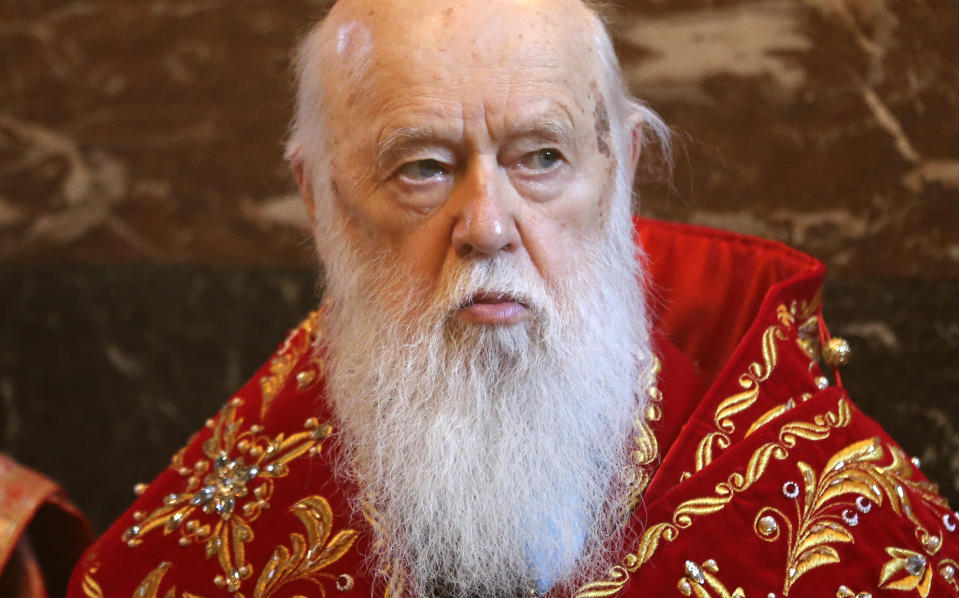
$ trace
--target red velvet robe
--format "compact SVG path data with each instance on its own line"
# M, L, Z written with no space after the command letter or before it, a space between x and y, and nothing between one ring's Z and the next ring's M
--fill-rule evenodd
M634 453L642 495L631 522L636 534L606 577L582 585L576 597L673 595L759 598L776 597L958 596L959 518L884 430L855 407L841 386L829 385L818 364L819 345L826 333L821 317L822 264L777 243L687 226L639 220L636 228L648 256L657 333L655 342L661 368L646 411L637 418ZM402 593L402 574L375 579L361 562L369 552L375 512L362 521L351 517L346 501L356 490L337 483L330 471L337 440L325 398L322 357L310 351L320 324L315 313L293 331L274 356L181 451L129 509L84 555L73 574L70 597L311 596L394 596Z

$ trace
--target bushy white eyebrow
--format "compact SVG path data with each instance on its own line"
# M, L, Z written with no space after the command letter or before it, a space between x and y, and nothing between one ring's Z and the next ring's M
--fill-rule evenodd
M388 166L387 162L395 155L419 147L430 145L444 145L449 143L448 136L434 127L413 125L415 126L402 126L392 129L376 145L376 164L381 168ZM575 138L574 128L570 120L563 115L553 115L547 114L528 119L510 123L503 142L507 143L513 140L525 138L534 139L560 144L571 143Z
M528 137L539 138L560 143L572 141L575 137L574 129L571 122L565 118L539 117L529 121L516 123L509 132L509 138Z
M393 154L407 150L414 146L423 145L431 141L436 142L439 137L438 132L429 127L417 126L405 126L394 129L387 134L385 138L378 142L376 157L377 163L382 165Z

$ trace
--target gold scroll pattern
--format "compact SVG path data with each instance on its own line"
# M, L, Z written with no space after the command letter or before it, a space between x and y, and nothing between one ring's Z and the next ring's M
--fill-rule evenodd
M887 453L879 438L871 438L850 444L831 456L819 473L803 461L796 463L802 478L802 489L794 482L788 482L783 491L791 490L796 515L790 516L773 506L764 506L754 517L754 532L769 543L778 541L784 528L788 547L782 595L788 596L795 583L807 573L819 567L842 562L837 545L855 543L850 529L859 525L860 519L875 507L886 505L898 516L907 518L915 527L916 537L929 555L935 555L942 546L942 534L931 534L916 518L907 486L924 504L946 508L945 502L927 482L912 479L913 470L899 447L887 446L890 463L883 465ZM923 598L928 595L933 573L925 556L905 549L887 548L887 552L892 558L883 568L879 584L884 589L916 589Z
M817 415L808 421L797 421L784 424L779 430L777 440L765 443L758 447L751 456L744 471L731 474L726 480L716 485L713 494L684 501L674 511L670 520L657 523L648 527L643 534L635 550L625 555L620 562L609 570L606 578L583 585L574 594L575 598L601 598L614 595L621 590L628 580L630 573L635 572L653 557L664 542L672 542L686 529L690 528L697 519L720 512L741 493L747 490L763 477L773 460L784 461L800 439L814 441L828 438L833 430L847 427L851 420L851 409L848 400L844 398L838 401L836 410Z
M636 417L633 439L634 447L632 454L635 467L630 486L630 493L626 518L630 517L641 501L642 494L650 481L655 464L659 457L659 444L652 427L656 423L662 420L662 406L663 394L656 384L662 369L661 360L653 355L651 365L643 375L640 386L646 392L646 402L642 417Z
M307 581L312 583L321 597L327 596L327 583L331 583L340 591L349 590L353 584L352 577L342 574L337 576L327 571L328 567L343 557L356 540L357 532L351 529L341 530L330 538L332 527L332 510L324 497L314 495L300 500L289 509L301 520L307 536L297 533L290 534L291 547L277 546L258 578L252 598L271 598L284 586L294 581ZM165 561L145 576L132 595L133 598L160 598L160 587L164 577L174 564L169 561ZM98 569L92 566L87 572L81 584L87 598L101 598L105 595L94 577ZM179 593L174 586L163 593L162 598L203 598L198 595L187 592ZM244 594L235 591L232 598L243 598Z
M767 327L762 334L760 359L752 362L738 380L741 390L725 398L717 405L713 418L715 429L704 436L697 445L694 468L681 474L680 481L685 480L709 465L721 451L729 447L737 425L734 419L750 409L759 401L762 384L767 381L776 369L779 361L779 344L789 339L791 330L796 329L796 341L799 348L811 358L810 369L813 365L818 347L818 310L821 305L821 288L812 301L792 301L790 305L780 304L777 308L778 323ZM763 414L753 422L750 432L779 414L775 410L785 411L792 407L787 402Z
M714 559L709 559L700 565L687 560L684 566L686 575L679 580L677 587L683 595L698 598L747 598L744 590L740 587L730 590L718 577L719 567Z
M318 326L321 311L317 310L310 313L298 328L291 331L278 351L269 364L269 374L259 380L262 396L260 414L261 420L265 418L274 400L280 391L290 378L290 374L305 352L311 350L319 333Z

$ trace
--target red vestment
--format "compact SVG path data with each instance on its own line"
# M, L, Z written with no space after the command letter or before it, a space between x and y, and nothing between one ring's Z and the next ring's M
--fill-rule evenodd
M827 386L817 361L824 329L821 316L823 266L818 261L776 243L694 227L638 219L636 228L648 257L659 371L646 411L638 416L634 455L644 493L630 523L636 532L607 576L581 586L577 597L680 595L704 597L959 596L959 518L886 432L854 406L840 386ZM87 552L74 571L69 597L308 596L400 595L402 574L373 577L362 562L369 552L375 513L362 520L352 517L346 500L357 491L333 478L331 465L337 442L325 396L322 356L312 352L320 317L314 313L293 331L274 356L180 452L131 507Z

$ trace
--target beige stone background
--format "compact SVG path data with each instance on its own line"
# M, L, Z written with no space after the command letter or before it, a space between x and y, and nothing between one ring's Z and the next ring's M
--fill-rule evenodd
M303 212L282 159L282 143L290 113L289 48L325 4L307 0L0 0L0 449L61 479L101 529L131 500L130 485L156 475L171 454L255 369L315 299L313 263ZM643 212L778 239L817 256L829 265L826 316L834 333L849 337L857 354L843 377L854 398L906 445L954 503L959 496L959 93L959 7L954 0L650 0L619 3L609 14L629 84L673 125L681 142L674 184L641 187Z

